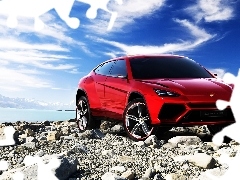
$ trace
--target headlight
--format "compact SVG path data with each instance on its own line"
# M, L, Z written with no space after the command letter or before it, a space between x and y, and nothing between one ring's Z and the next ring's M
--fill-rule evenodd
M171 91L156 89L154 89L158 96L165 97L177 97L181 95L179 94Z

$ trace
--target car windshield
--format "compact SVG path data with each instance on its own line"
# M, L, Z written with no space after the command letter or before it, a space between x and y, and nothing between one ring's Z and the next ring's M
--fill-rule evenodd
M190 59L181 57L145 57L141 58L135 58L130 60L130 65L132 70L132 74L134 79L147 79L166 78L213 78L213 76L201 66L197 63L194 61Z

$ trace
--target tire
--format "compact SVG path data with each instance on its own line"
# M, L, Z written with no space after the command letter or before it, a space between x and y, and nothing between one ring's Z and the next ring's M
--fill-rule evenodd
M76 122L80 132L84 132L84 131L92 129L96 129L100 127L101 121L96 120L95 122L91 114L89 104L87 98L85 96L81 96L78 100L76 110Z
M125 130L127 134L132 140L137 141L142 141L144 140L154 133L155 129L156 128L151 125L151 120L149 116L148 110L146 104L144 100L140 98L137 98L130 102L125 109L124 114L124 118L123 125Z

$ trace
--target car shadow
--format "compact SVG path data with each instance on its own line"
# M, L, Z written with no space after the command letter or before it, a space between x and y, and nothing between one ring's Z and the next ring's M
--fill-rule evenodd
M193 132L186 130L189 128L185 128L187 129L181 131L177 130L177 131L172 129L172 130L167 131L163 133L159 132L156 132L156 136L159 140L163 140L167 142L170 139L177 136L196 136L200 138L203 142L212 142L213 135L208 132L204 133L204 132L199 133L195 132ZM224 139L224 143L230 143L232 139L228 137L225 136Z
M212 137L214 136L208 133L206 133L200 132L202 133L197 133L189 131L186 129L180 130L176 130L172 129L170 130L165 130L163 133L161 130L157 130L154 135L156 136L158 140L164 140L166 142L170 139L177 136L196 136L200 138L203 142L212 142ZM119 131L121 132L113 133L119 136L128 137L125 131Z
M157 133L153 134L157 137L158 140L162 140L166 142L168 142L169 139L179 136L196 136L200 138L202 142L212 142L213 135L206 133L196 133L192 132L176 131L169 131L171 130L167 131L163 133ZM122 132L114 133L112 134L116 134L116 135L124 137L129 138L125 132L124 131ZM233 139L231 139L227 137L224 138L224 143L231 143L229 142Z
M213 135L208 132L204 132L200 131L199 134L196 130L196 128L195 126L195 130L191 130L191 127L184 127L186 128L181 128L177 130L173 128L171 130L167 130L163 131L158 129L155 133L154 135L156 136L158 140L162 140L166 142L170 139L177 136L196 136L200 138L203 142L212 142ZM126 137L128 138L128 136L126 132L122 129L121 131L115 132L109 132L107 133L115 134L119 136ZM230 139L231 138L225 137L224 142L226 143L228 143L232 140ZM123 124L119 123L117 123L121 125Z
M163 140L167 142L170 139L177 136L196 136L200 138L203 142L210 142L212 141L212 137L214 137L210 134L206 133L198 133L183 131L176 131L171 130L164 132L165 133L159 132L161 133L157 132L155 134L158 139L159 140Z

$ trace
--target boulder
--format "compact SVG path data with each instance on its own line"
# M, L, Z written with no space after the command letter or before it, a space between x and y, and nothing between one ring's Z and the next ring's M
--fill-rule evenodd
M195 165L196 166L206 169L210 169L214 167L216 163L216 160L211 156L204 153L196 153L193 155L178 156L174 157L175 162L176 161L184 161L186 160L191 163Z
M129 180L133 180L135 176L134 172L132 170L128 170L126 171L123 173L122 173L121 177L125 178Z
M198 145L202 142L200 138L196 136L177 136L175 137L174 137L168 140L168 142L172 144L173 146L178 147L178 144L181 144L186 146L193 145Z
M157 146L158 142L158 140L156 136L154 135L152 135L148 137L144 142L146 146Z
M180 174L172 173L171 174L167 174L165 177L165 180L186 180L186 177Z
M47 136L47 141L58 140L60 139L60 135L58 131L50 131Z

